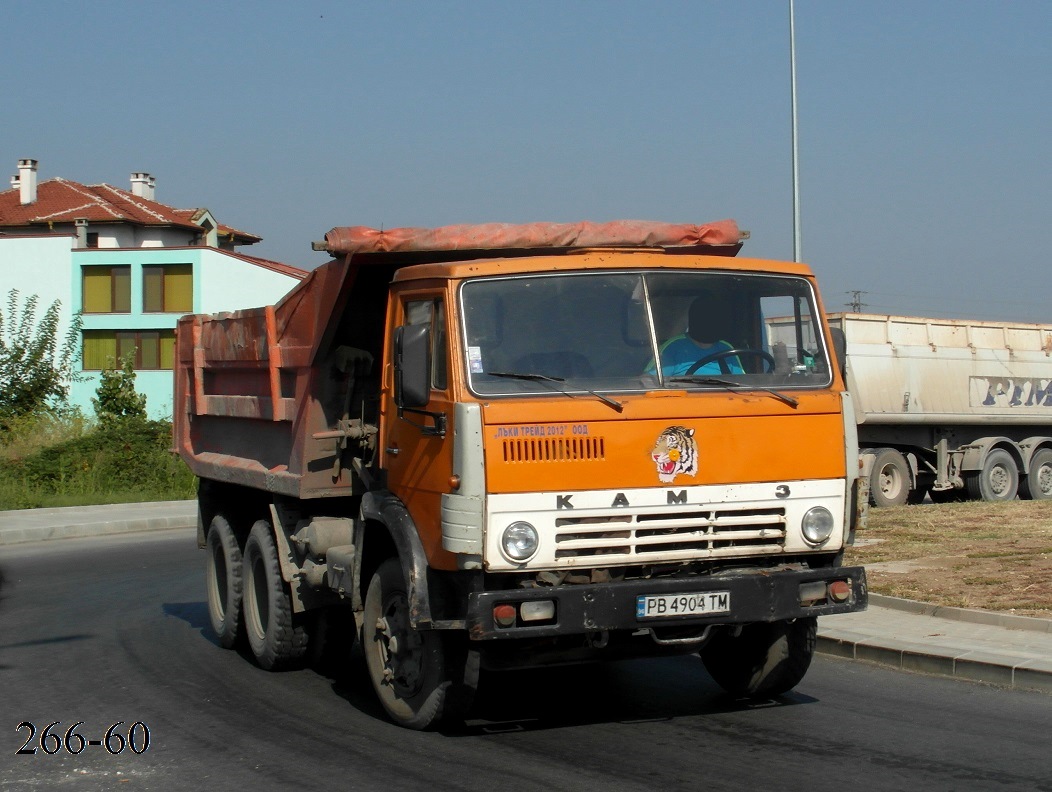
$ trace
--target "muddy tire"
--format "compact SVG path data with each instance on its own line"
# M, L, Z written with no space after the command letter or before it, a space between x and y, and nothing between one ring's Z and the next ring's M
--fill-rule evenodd
M242 553L237 539L227 520L218 514L211 522L206 538L206 583L207 605L210 622L220 645L228 649L234 648L242 635Z
M909 464L900 452L892 448L879 448L874 453L874 459L870 481L870 498L872 506L879 507L903 505L907 502L911 487L911 478Z
M987 456L980 471L969 473L966 479L967 489L971 498L990 502L1015 500L1019 485L1019 473L1013 456L1003 449L994 449Z
M385 560L372 577L366 593L363 619L362 646L370 679L383 708L396 724L419 731L463 718L471 704L478 677L477 658L468 652L466 635L433 630L416 630L411 626L404 574L397 558Z
M1045 448L1037 451L1031 459L1029 473L1021 480L1019 490L1020 496L1027 499L1038 500L1052 499L1052 449Z
M267 670L282 670L300 665L304 660L308 645L307 614L294 614L288 588L281 575L280 565L270 523L261 520L254 524L245 545L243 557L243 607L246 637L253 655L260 666Z
M721 633L708 642L700 652L704 665L717 684L732 695L761 698L777 696L789 691L801 681L810 665L816 646L817 618L811 617L787 621L747 624L736 638L731 631Z

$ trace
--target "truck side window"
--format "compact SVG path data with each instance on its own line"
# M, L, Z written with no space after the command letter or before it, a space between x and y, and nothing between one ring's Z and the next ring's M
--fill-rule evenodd
M441 298L418 300L406 302L404 307L405 323L409 325L430 324L432 341L431 357L432 361L432 388L444 391L447 386L447 360L446 329L444 303Z

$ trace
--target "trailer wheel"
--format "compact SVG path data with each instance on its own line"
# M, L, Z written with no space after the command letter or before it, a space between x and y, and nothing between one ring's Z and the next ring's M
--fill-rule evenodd
M1013 500L1017 495L1019 483L1018 469L1012 456L1003 449L995 449L987 455L981 470L967 474L966 482L969 494L974 499L980 499L984 501L1004 501Z
M769 697L781 695L796 686L803 678L810 665L816 646L817 620L814 616L792 620L746 625L736 638L732 632L722 632L709 641L700 652L704 664L711 677L725 690L734 696Z
M477 657L469 658L466 635L453 634L443 631L414 629L410 622L409 604L402 568L397 558L391 558L383 562L370 581L365 597L362 644L370 679L383 708L394 722L407 728L424 730L443 722L463 718L472 700L478 673Z
M871 504L876 507L894 506L906 504L910 491L910 469L905 457L898 451L892 448L881 448L876 450L870 481Z
M1044 448L1038 450L1031 459L1029 474L1021 480L1019 490L1022 497L1035 500L1052 499L1052 449Z
M208 611L210 622L221 647L232 649L238 642L242 620L242 553L237 539L227 520L220 514L213 518L208 530L206 542L206 588Z
M250 648L259 665L266 670L280 670L294 666L303 660L308 644L305 614L294 615L288 589L281 576L280 565L270 523L260 520L253 525L244 549L243 569L245 630Z

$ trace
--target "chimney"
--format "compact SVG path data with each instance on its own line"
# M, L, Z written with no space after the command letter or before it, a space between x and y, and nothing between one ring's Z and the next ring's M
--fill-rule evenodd
M18 185L20 192L21 205L28 205L37 201L37 160L31 159L20 159L18 165L19 172L18 181ZM12 182L14 186L14 180Z
M87 247L87 236L88 220L84 218L76 218L74 221L76 232L76 240L75 247L78 249L82 249Z
M155 200L155 192L156 178L145 172L135 172L131 174L131 191L133 195L150 200Z

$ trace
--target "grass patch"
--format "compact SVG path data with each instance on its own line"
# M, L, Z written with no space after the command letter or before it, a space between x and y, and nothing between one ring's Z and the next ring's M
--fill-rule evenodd
M847 563L869 566L869 586L873 592L949 606L1008 611L1052 619L1052 501L1014 501L999 503L972 502L914 505L869 510L869 524L857 534L862 543L846 550ZM918 562L907 566L893 564L904 561Z
M68 420L60 426L46 425L23 427L21 432L13 433L0 449L0 510L185 499L195 497L195 479L183 462L171 453L171 423L166 421L151 421L140 418L121 418L96 424ZM36 440L36 450L29 450Z

